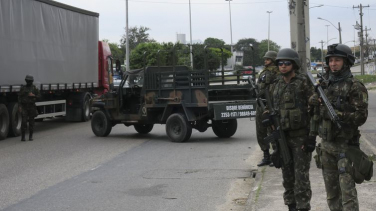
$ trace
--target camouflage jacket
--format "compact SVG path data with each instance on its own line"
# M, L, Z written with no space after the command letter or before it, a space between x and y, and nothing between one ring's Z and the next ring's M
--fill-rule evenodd
M272 104L275 110L279 113L280 117L280 123L283 130L288 131L293 131L300 130L301 132L295 136L302 136L308 134L309 125L308 104L309 97L314 94L314 87L309 81L307 76L303 74L296 74L296 76L291 79L289 83L286 83L282 77L276 80L276 82L271 85L269 90L270 90L272 98Z
M279 72L278 67L272 64L273 65L267 66L263 69L259 75L257 82L257 83L260 93L263 93L269 84L273 83L277 78L279 76ZM261 77L262 78L265 77L263 81L262 83Z
M336 111L337 114L341 121L341 130L332 124L329 118L328 118L326 109L324 106L320 106L320 117L319 134L324 140L331 141L337 138L346 139L350 139L358 134L358 127L362 125L366 122L368 115L368 94L367 90L363 84L352 76L341 81L334 83L329 83L326 89L324 90L329 100ZM327 130L331 130L330 138L328 135Z
M37 89L35 85L31 85L33 86L23 86L18 94L18 102L20 105L23 104L30 104L35 103L37 98L40 98L40 93L38 89ZM34 94L36 96L30 97L32 96L28 96L30 92Z

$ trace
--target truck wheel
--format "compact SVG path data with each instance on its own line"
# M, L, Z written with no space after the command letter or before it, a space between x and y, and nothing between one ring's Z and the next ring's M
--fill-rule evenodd
M94 113L91 121L91 125L93 133L97 136L101 137L105 137L109 135L112 129L112 124L107 116L103 111L99 110Z
M8 134L9 128L9 117L8 110L4 104L0 104L0 140L2 140L6 138Z
M89 93L86 93L84 96L83 100L82 117L82 121L84 121L85 122L90 120L91 109L90 108L90 101L91 97Z
M166 123L166 132L170 139L174 142L182 142L186 141L190 138L192 131L192 127L187 120L187 119L184 115L179 113L176 113L169 116Z
M235 119L231 119L223 121L221 120L215 121L217 120L213 120L212 129L213 131L218 137L223 138L228 138L234 135L237 129L237 120Z
M22 116L18 108L18 103L14 102L13 102L8 105L9 121L9 136L17 137L18 136L21 134L21 130Z
M142 134L147 134L152 130L154 125L152 124L136 124L138 125L134 125L135 130L139 133Z

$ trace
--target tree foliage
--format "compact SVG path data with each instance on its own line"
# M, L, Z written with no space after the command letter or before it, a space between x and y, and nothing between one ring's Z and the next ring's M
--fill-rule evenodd
M179 44L175 45L172 43L161 43L163 44L153 42L149 43L142 43L137 46L132 52L130 56L130 65L131 69L135 69L142 68L145 66L172 66L173 64L178 65L183 65L186 60L181 59L183 54L189 54L185 50L185 46Z
M148 32L150 29L150 28L142 26L138 27L136 26L134 27L130 27L129 30L129 46L130 50L132 50L136 48L138 44L144 43L157 42L152 38L151 38ZM121 39L120 41L121 45L125 48L126 42L126 34L124 34Z
M311 46L310 52L311 56L311 60L312 62L319 61L321 62L321 50L320 48L312 47Z
M240 39L235 45L235 50L244 52L243 61L243 65L246 66L259 66L264 64L264 60L263 58L265 54L268 50L268 40L263 40L260 42L253 38L243 38L245 39ZM270 40L269 45L269 50L274 51L278 52L280 50L280 46L274 42Z

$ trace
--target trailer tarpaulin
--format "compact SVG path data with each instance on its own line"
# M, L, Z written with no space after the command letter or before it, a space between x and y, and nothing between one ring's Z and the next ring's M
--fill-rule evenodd
M25 84L24 78L28 74L33 75L36 84L94 83L98 82L98 15L97 13L83 12L76 8L76 10L72 7L44 0L0 0L0 86L5 85L10 85Z

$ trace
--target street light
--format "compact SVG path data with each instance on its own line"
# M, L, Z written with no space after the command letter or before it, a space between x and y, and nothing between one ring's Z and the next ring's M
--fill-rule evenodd
M126 71L129 71L130 69L129 64L130 66L129 59L129 35L128 18L128 0L125 1L126 17Z
M189 11L190 27L190 60L192 69L193 71L193 56L192 41L192 31L191 16L191 1L189 0Z
M326 42L328 45L328 27L331 25L325 25L327 28L327 42Z
M270 44L269 45L270 41L270 13L274 12L272 11L267 11L268 15L269 15L268 22L268 50L269 52L269 48Z
M316 6L310 7L309 8L309 9L317 7L321 7L325 5L321 4Z
M332 23L328 20L324 19L320 17L318 17L318 19L326 21L330 23L330 25L331 23L333 27L339 31L339 39L340 43L342 43L341 32L340 22L338 22L338 28Z
M331 38L331 40L330 38L326 44L328 46L329 45L328 42L337 38Z
M232 27L231 12L231 6L230 2L233 0L224 0L229 2L229 7L230 21L230 28L231 44L231 53L233 54L233 47L232 32ZM232 66L235 64L234 59L234 55L231 56L233 57L232 60L232 64L233 62Z

